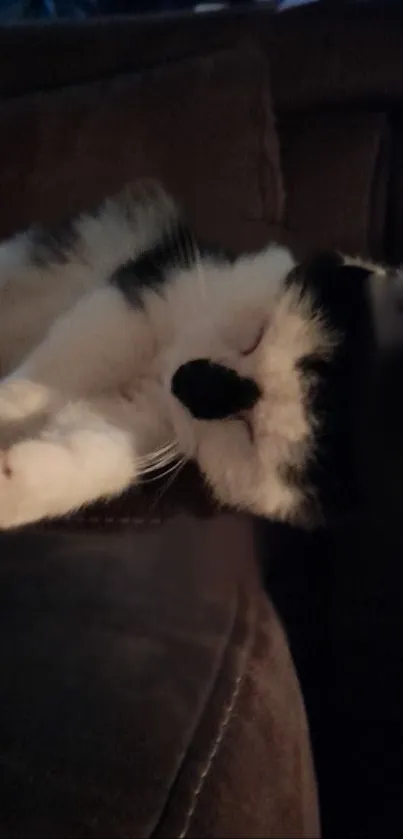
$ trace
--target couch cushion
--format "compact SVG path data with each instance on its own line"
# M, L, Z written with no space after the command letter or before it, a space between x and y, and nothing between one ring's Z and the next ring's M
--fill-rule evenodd
M388 123L385 114L343 110L330 110L319 112L304 112L281 117L280 128L286 199L284 228L304 242L305 247L341 249L347 253L369 255L380 259L384 254L386 218L386 198L389 173Z
M401 59L403 47L403 23L402 4L397 0L378 0L374 2L332 0L328 2L317 2L268 19L265 26L260 26L261 38L270 56L273 84L277 104L281 110L288 111L325 107L330 104L355 106L364 104L377 108L380 103L400 103L403 93L403 78L401 70Z
M122 186L125 181L139 177L160 178L184 205L192 222L200 234L224 246L246 248L263 245L267 238L267 222L280 222L282 213L282 189L277 140L271 108L267 63L262 55L247 51L228 50L201 58L179 60L160 67L111 80L3 100L0 104L0 151L2 188L0 194L0 235L6 236L34 221L50 224L91 205Z
M6 839L13 837L83 837L212 836L302 836L311 839L318 833L316 795L303 705L284 635L260 585L256 571L251 522L226 515L206 523L182 515L161 527L142 532L61 534L12 534L0 536L0 790L0 835Z

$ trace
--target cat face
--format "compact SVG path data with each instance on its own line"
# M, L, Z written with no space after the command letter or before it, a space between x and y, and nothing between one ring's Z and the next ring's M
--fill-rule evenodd
M329 486L346 497L350 426L352 342L358 334L364 311L363 296L364 283L371 271L356 265L347 265L335 254L321 256L286 271L272 271L275 264L279 269L280 249L271 250L226 268L205 268L205 290L210 287L214 308L209 317L199 302L199 328L193 327L194 353L189 343L182 353L191 357L177 366L170 380L171 395L182 410L175 415L176 434L184 450L196 460L215 496L222 503L260 515L303 524L316 523Z
M176 312L177 322L173 332L180 336L167 363L173 424L181 452L196 461L218 502L260 515L289 520L299 520L305 512L308 500L312 502L312 488L308 481L307 466L314 454L316 417L312 409L310 396L313 383L312 359L326 361L333 349L333 335L313 305L309 290L302 292L300 284L288 282L294 265L291 256L281 248L271 248L262 254L240 260L230 265L208 262L198 268L203 271L203 292L199 297L195 291L200 283L189 271L171 281L165 303Z

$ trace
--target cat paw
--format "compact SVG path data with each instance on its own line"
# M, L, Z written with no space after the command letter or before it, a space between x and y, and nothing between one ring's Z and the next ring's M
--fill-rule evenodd
M46 496L50 496L51 487L43 484L43 467L41 443L34 441L25 441L0 452L0 529L10 529L34 522L46 517L47 512Z
M21 439L30 439L38 434L44 423L49 407L49 394L43 386L37 385L25 380L10 379L1 381L0 386L0 449L7 450Z
M45 411L49 402L49 394L46 388L43 386L25 379L11 379L3 381L0 385L0 423L8 423L17 422L36 414L39 414Z

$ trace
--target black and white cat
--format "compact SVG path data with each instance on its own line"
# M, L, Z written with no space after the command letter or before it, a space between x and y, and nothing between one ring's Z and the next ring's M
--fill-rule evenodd
M0 441L0 528L8 528L68 513L96 499L113 497L157 469L176 469L184 460L195 460L218 502L258 514L283 520L297 520L314 494L309 472L317 454L317 433L322 413L337 407L334 397L317 409L311 385L333 363L356 305L342 295L348 283L359 308L362 283L374 267L349 265L336 255L314 261L309 268L297 265L288 249L272 244L260 253L232 259L202 250L185 226L173 201L158 187L139 190L129 188L93 213L83 214L53 235L34 228L0 245Z

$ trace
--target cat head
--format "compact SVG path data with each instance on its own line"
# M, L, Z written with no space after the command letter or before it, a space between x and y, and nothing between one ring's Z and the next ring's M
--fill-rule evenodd
M363 314L363 288L370 271L357 265L348 265L336 254L320 255L299 265L292 264L291 255L281 248L272 246L262 253L230 262L207 260L197 269L203 272L204 303L198 302L199 319L194 319L190 335L178 344L181 361L171 375L170 387L174 402L181 410L173 412L176 432L183 450L196 460L215 497L224 504L271 518L306 524L318 522L324 509L349 500L351 462L351 401L353 385L351 378L352 341L358 340L358 324ZM177 295L182 282L178 277L176 289Z

